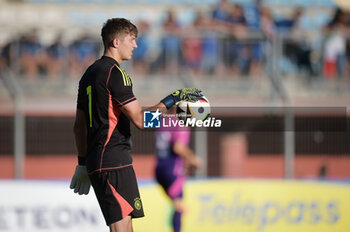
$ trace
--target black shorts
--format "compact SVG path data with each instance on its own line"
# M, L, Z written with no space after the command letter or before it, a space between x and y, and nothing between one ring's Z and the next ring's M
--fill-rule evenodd
M90 179L96 195L98 201L107 225L117 222L129 215L133 218L143 217L144 215L142 204L139 192L135 173L132 165L130 165L125 167L106 171L96 172L90 175Z

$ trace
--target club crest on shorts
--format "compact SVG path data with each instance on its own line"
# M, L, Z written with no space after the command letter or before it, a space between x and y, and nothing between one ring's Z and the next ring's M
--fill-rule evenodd
M136 210L140 210L142 207L141 199L138 197L134 199L134 206Z

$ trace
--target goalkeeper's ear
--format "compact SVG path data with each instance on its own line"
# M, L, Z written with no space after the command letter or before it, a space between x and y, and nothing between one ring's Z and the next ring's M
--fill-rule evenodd
M112 43L110 43L112 47L117 48L119 47L119 44L120 42L118 38L114 38L111 42Z

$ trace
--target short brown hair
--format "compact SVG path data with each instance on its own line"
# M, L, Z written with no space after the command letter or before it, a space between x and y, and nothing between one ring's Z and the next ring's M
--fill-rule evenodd
M111 42L116 38L119 37L119 38L124 35L130 34L135 36L136 38L138 34L138 32L137 27L132 23L128 20L124 18L112 18L107 20L104 24L102 28L101 33L102 38L105 49L110 46Z

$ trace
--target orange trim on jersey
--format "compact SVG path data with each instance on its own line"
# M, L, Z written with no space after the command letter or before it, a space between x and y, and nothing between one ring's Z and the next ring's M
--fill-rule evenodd
M90 175L96 172L104 171L109 170L114 170L123 168L127 167L132 166L132 164L128 164L126 165L121 166L106 168L101 168L88 173L88 175Z
M123 104L130 102L135 99L137 98L135 96L131 98L127 100L126 100L119 104L125 105Z
M120 114L120 110L116 107L115 108L115 104L112 99L112 97L109 93L109 101L108 114L109 126L107 138L102 151L101 156L100 165L100 169L102 169L102 165L104 152L107 145L111 138L112 134L118 123L118 119Z
M102 167L103 157L106 146L110 140L112 134L114 130L118 123L118 119L120 114L120 110L116 110L118 109L113 101L112 96L108 88L108 84L111 74L111 72L114 67L113 65L110 69L106 83L106 88L109 94L108 99L109 103L108 104L108 116L109 126L107 138L101 153L100 166L100 168L98 169L102 170Z
M133 210L133 209L130 205L116 190L110 183L108 179L107 180L108 184L114 196L118 203L119 203L122 215L122 218L124 218L130 214Z
M122 106L126 103L128 103L136 99L135 95L134 97L128 99L122 102L119 102L117 99L113 98L118 104L118 105Z
M116 66L113 65L110 69L109 72L108 77L106 81L106 88L109 93L110 93L109 89L108 88L108 83L111 76L112 69Z

